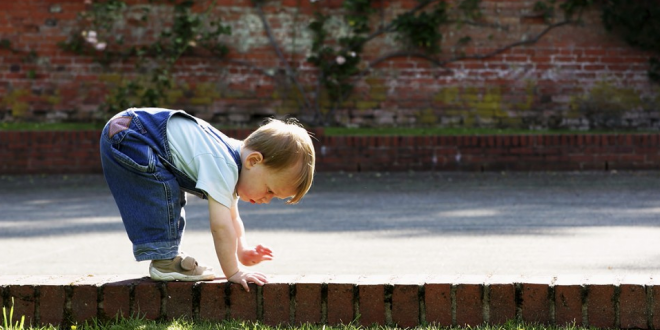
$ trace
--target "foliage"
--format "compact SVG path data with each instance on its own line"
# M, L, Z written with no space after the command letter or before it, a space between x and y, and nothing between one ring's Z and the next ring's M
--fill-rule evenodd
M172 21L171 26L164 26L159 30L153 29L153 35L145 36L146 40L153 40L152 44L127 44L127 38L119 27L127 24L130 7L122 0L107 0L92 3L90 9L79 14L79 29L65 42L59 44L62 49L81 55L90 56L103 65L107 66L129 60L134 60L136 70L146 74L124 79L110 92L101 108L104 113L114 113L129 107L150 106L164 106L167 92L173 87L172 70L179 59L196 48L201 48L219 57L225 56L228 51L227 46L217 41L220 35L232 33L230 28L221 24L218 18L210 19L210 10L215 7L215 0L201 13L193 12L192 7L197 3L193 0L178 1L170 0L150 0L151 4L172 5L171 18L164 21ZM142 6L137 8L140 20L136 24L141 28L147 26L152 15L152 6Z
M642 0L636 1L614 0L608 0L603 4L602 19L604 24L607 29L618 34L631 45L646 50L653 52L660 56L660 3L655 0ZM660 57L652 57L649 62L650 66L649 77L652 81L660 82Z
M343 48L337 49L326 44L328 33L324 27L329 17L317 12L315 16L317 18L309 24L309 29L313 32L314 36L311 49L312 53L306 60L319 68L321 78L319 83L323 84L328 94L330 99L336 102L341 102L343 96L349 92L354 86L347 80L359 71L358 67L360 60L362 34L364 30L364 22L361 18L349 21L349 25L351 24L353 34L342 38L338 41Z
M639 112L651 112L658 109L658 99L642 95L632 88L620 87L616 87L607 82L600 82L591 89L588 94L581 97L574 97L573 106L585 118L589 121L589 126L590 130L602 129L609 130L613 130L628 129L632 128L629 122L632 118L626 118L625 114L631 109L637 110Z
M86 323L81 327L71 325L71 330L75 330L79 328L94 330L129 330L140 329L163 330L228 330L241 329L264 330L280 330L284 329L297 330L373 330L401 329L400 327L375 325L369 326L359 326L355 321L345 325L336 325L332 326L306 323L293 326L271 326L258 322L233 320L217 322L193 321L183 318L171 320L157 321L140 318L118 318L106 323L95 320ZM423 325L413 329L442 330L459 330L463 329L478 330L590 330L592 329L572 324L568 324L561 326L519 322L511 320L503 324L497 325L484 324L476 326L460 327L455 326L447 327L436 325ZM29 328L37 330L48 330L55 329L52 325L41 328ZM376 177L381 175L377 172Z
M16 330L23 329L25 321L25 316L21 316L20 321L16 321L16 323L11 323L13 322L14 304L14 299L12 296L11 302L12 300L12 304L9 311L9 316L7 315L7 311L6 307L2 307L3 315L3 329L8 330Z
M546 19L547 28L535 37L506 45L484 54L466 55L459 51L449 55L443 55L443 31L456 31L467 24L480 28L507 29L496 24L488 24L482 19L481 0L420 0L414 8L400 13L388 22L383 20L382 4L371 0L342 0L342 17L331 14L321 0L309 0L313 3L314 17L308 25L312 38L307 61L317 68L317 85L315 91L303 87L297 79L297 73L288 66L288 61L281 52L261 8L268 0L254 0L253 4L259 13L268 36L279 57L279 64L285 66L286 76L293 81L298 90L294 97L305 99L299 103L302 112L313 115L315 124L334 124L334 110L343 106L353 92L355 84L380 62L397 57L412 57L430 62L436 66L467 59L482 60L502 53L514 47L533 44L554 28L579 22L583 11L594 4L595 0L544 0L536 2L533 9ZM93 58L99 63L114 70L123 68L123 63L134 63L137 74L129 74L114 82L101 108L104 113L112 113L134 106L167 106L167 94L173 87L173 70L181 57L202 51L216 59L224 58L230 49L220 41L220 36L231 34L231 29L221 24L221 18L213 14L216 0L150 0L148 5L128 5L125 0L96 0L78 17L78 27L68 40L60 45L65 50ZM607 0L603 6L603 21L609 29L618 31L632 44L659 52L658 29L658 6L654 0L630 2L619 0ZM384 34L392 34L400 49L385 50L383 55L370 61L362 55L367 43ZM649 75L653 79L660 79L660 60L653 58ZM137 43L127 34L131 25L147 34ZM458 46L472 42L472 35L458 37ZM342 29L330 29L330 22L336 26L338 20L344 24ZM275 77L273 69L260 69L270 77ZM315 102L308 102L306 96L314 94ZM171 18L162 17L162 12L171 13ZM557 18L559 12L563 13L563 20ZM172 23L161 25L155 21ZM0 47L7 47L4 43L0 41Z
M429 12L423 12L417 15L411 12L408 12L398 16L393 22L395 31L399 40L409 47L418 48L433 54L440 52L440 43L442 39L442 35L439 30L440 26L447 23L449 19L447 11L448 6L446 2L438 2L433 10Z

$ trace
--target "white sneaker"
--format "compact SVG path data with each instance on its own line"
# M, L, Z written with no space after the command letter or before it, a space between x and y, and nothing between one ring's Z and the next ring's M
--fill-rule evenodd
M205 266L199 265L193 257L187 256L181 253L173 259L157 260L153 260L150 265L149 272L152 279L158 281L199 281L212 280L216 277L211 268Z

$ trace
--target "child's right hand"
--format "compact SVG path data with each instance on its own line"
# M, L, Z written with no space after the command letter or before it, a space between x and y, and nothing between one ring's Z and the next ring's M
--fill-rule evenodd
M239 271L227 279L234 283L241 284L246 291L250 292L248 283L252 282L260 286L262 286L268 282L265 274L254 272L244 272L239 270Z

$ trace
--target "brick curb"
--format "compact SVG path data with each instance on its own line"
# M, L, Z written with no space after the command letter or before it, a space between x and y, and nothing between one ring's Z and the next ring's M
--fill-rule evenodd
M148 319L169 319L183 317L199 320L217 321L231 319L258 321L271 325L308 323L333 325L350 323L359 316L358 323L367 326L372 324L407 327L434 323L443 326L473 326L485 323L500 324L512 319L527 322L561 325L571 324L604 328L637 329L660 329L660 281L645 276L618 278L609 276L585 278L567 276L530 278L510 277L468 277L416 276L395 277L383 276L273 276L267 285L260 287L252 284L249 294L239 286L220 279L208 282L157 282L133 276L91 276L81 277L59 276L0 276L0 305L10 308L12 296L15 300L14 315L25 315L27 323L34 325L61 325L80 324L93 318L107 320L119 315L125 317L138 313Z
M660 134L574 134L451 136L325 136L322 129L314 129L317 156L317 170L322 171L477 171L563 171L586 170L660 170ZM81 131L0 131L0 174L20 174L101 173L99 150L99 130ZM224 131L230 136L243 140L250 131L242 128Z

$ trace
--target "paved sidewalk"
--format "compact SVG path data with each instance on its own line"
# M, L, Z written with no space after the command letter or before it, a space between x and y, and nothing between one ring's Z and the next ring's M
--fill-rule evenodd
M278 201L268 205L239 205L249 243L269 245L275 252L276 259L253 268L269 274L324 274L403 275L407 274L553 276L571 274L582 276L611 275L660 275L660 172L524 173L319 173L311 191L300 204L291 206ZM113 200L101 175L57 175L53 176L0 176L0 249L4 254L0 275L72 275L147 274L148 262L136 263ZM188 225L182 249L220 272L208 227L206 202L190 195L187 209Z

